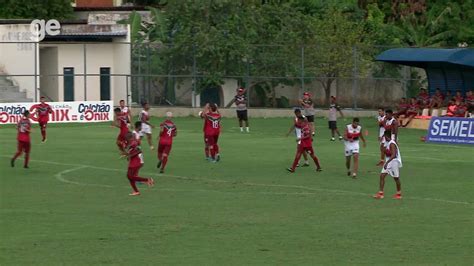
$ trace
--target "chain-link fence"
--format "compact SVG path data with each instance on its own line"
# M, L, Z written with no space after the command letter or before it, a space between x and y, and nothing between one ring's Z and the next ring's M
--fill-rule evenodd
M0 42L0 95L3 101L23 99L37 102L39 95L44 95L52 101L91 100L126 99L131 105L148 102L152 105L183 106L197 106L213 101L224 107L232 99L238 86L247 89L249 107L261 107L284 108L296 105L303 92L308 90L317 106L325 106L330 95L336 96L340 104L349 108L375 108L379 106L391 106L401 97L414 95L420 86L427 86L424 71L415 68L405 67L375 61L376 56L391 47L322 46L318 45L249 45L223 48L217 45L213 46L180 45L155 43L134 44L110 41L108 42L15 42Z

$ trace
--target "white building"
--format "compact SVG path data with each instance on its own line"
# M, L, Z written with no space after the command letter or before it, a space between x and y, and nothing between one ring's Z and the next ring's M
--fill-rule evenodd
M45 39L40 41L32 35L30 28L30 20L0 20L0 101L37 101L40 96L45 96L51 101L112 100L116 103L122 99L129 100L130 90L131 57L130 34L129 26L124 24L116 24L115 20L108 20L104 15L105 21L96 18L74 23L62 23L59 35L53 36L47 35Z

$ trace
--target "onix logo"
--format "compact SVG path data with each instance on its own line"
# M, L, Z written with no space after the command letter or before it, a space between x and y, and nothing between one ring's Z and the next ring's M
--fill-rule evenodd
M43 18L42 20L36 19L31 22L30 27L30 31L34 37L38 38L38 41L42 41L45 37L47 32L48 35L55 36L59 34L60 32L60 26L61 28L59 21L54 19L49 20L46 22Z

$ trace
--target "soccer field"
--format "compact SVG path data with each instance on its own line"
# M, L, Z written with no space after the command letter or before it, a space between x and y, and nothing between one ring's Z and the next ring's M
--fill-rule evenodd
M390 196L396 191L393 179L386 177L386 199L376 201L370 196L378 191L379 167L375 166L379 158L376 123L373 119L362 119L362 125L369 129L367 148L361 150L359 178L354 180L346 175L343 143L330 142L326 119L318 119L314 148L321 161L323 172L317 173L313 167L299 168L292 174L286 171L294 158L296 146L294 136L284 137L291 124L291 119L251 119L251 134L240 133L236 119L224 119L220 142L222 161L216 164L205 161L201 118L175 118L178 130L165 174L158 174L156 152L149 150L146 140L142 142L146 162L139 176L153 176L156 183L152 189L140 184L141 196L133 197L127 196L131 190L126 177L127 161L120 159L114 142L119 131L108 124L53 124L48 127L48 142L41 145L39 128L34 124L30 169L23 169L21 160L17 161L15 169L8 166L16 147L16 131L12 125L0 128L0 163L1 222L0 265L84 265L107 264L140 265L260 265L362 264L373 265L397 264L428 265L472 265L474 261L473 170L474 148L467 146L436 145L419 142L424 131L400 129L400 145L404 166L401 170L403 200L393 200ZM152 123L156 125L160 122L154 117ZM345 123L339 120L339 128Z

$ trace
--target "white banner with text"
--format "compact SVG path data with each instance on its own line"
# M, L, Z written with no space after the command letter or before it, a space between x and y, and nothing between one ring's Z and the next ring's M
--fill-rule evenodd
M52 109L52 113L49 114L49 123L80 123L101 122L112 121L114 116L113 111L113 101L76 101L74 102L48 102ZM0 124L16 124L19 120L24 112L24 111L29 111L32 122L36 122L38 119L36 113L36 108L39 103L0 103Z

